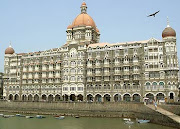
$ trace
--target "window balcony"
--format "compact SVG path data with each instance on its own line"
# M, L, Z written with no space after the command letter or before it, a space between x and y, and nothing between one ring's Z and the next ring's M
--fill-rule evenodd
M23 72L28 72L26 71L28 70L23 68Z
M120 64L120 62L115 62L114 64L115 66L119 66Z
M28 79L32 79L32 76L29 76Z
M121 79L119 78L117 79L114 80L116 81L121 81Z
M97 72L94 74L99 75L103 74L101 73L103 72Z
M133 63L138 63L140 61L138 60L133 60Z
M104 63L104 67L110 67L110 64L108 63Z
M128 71L124 71L124 75L130 75L130 72Z
M56 66L56 70L60 70L60 66Z
M140 80L140 78L134 77L133 80Z
M49 70L52 71L53 71L53 67L49 67Z
M130 64L128 63L123 63L123 66L130 66Z
M38 84L38 81L33 82L36 84Z
M40 77L37 75L35 75L34 78L37 79Z
M110 79L108 78L104 78L104 81L110 81Z
M101 82L101 79L97 79L94 81L98 82Z
M53 83L53 81L49 80L48 83Z
M93 91L95 89L93 87L89 87L88 86L87 91Z
M27 79L27 76L25 75L23 75L22 79Z
M89 79L88 78L87 82L92 82L92 78L91 80Z
M54 78L53 74L49 74L49 78Z
M124 78L125 82L126 81L130 80L130 78Z
M110 76L110 72L104 72L104 75L106 75Z
M89 76L92 76L94 74L91 72L87 72L88 77Z
M29 72L32 72L34 70L31 68L29 68Z
M138 71L133 71L132 74L140 74L140 72Z
M121 75L121 72L119 71L115 71L114 75Z
M92 64L88 64L87 67L88 68L92 68L94 66Z
M56 78L60 78L60 74L56 74L55 77Z
M79 80L76 82L83 82L83 80Z
M48 68L44 67L43 66L42 71L48 71Z

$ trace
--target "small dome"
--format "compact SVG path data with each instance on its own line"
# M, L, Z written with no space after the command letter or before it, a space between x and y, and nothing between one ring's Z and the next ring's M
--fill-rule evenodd
M15 53L14 49L10 46L5 50L5 54L14 54Z
M99 32L99 30L96 26L96 32Z
M72 29L72 25L70 25L66 28L68 29Z
M167 27L163 30L162 35L163 38L168 37L176 37L176 33L174 29L169 26Z
M78 15L75 19L72 24L72 27L83 26L91 26L95 28L96 28L96 25L94 21L91 17L90 15L89 17L89 15L85 13L82 13Z

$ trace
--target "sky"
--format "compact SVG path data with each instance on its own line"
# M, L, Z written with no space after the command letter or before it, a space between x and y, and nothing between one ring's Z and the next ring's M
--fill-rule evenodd
M66 43L66 30L68 25L73 22L73 21L80 12L80 7L83 1L84 0L0 0L0 72L4 72L4 51L9 45L11 41L13 47L16 53L31 52L47 50L53 48L57 48L61 46ZM162 32L167 25L167 16L169 17L170 25L176 31L178 56L179 56L180 52L180 14L179 16L180 8L180 0L85 0L88 7L87 13L93 18L97 26L101 33L100 42L106 42L111 43L133 41L147 40L153 37L157 39L162 40ZM161 11L154 17L147 17L147 15L155 12L159 10Z

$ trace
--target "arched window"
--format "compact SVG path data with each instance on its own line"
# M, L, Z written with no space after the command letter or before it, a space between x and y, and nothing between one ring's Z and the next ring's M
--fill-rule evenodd
M146 86L150 86L150 83L148 82L147 81Z
M131 89L131 87L129 83L128 85L128 89Z
M126 89L126 84L124 84L123 87L123 89Z
M157 87L157 82L153 82L152 85L153 85L153 89L156 89Z
M146 82L146 89L150 89L150 82Z
M160 82L159 85L161 90L162 89L164 88L164 82Z
M155 86L157 85L157 82L153 82L152 85Z
M164 86L164 82L160 82L159 84L160 86Z

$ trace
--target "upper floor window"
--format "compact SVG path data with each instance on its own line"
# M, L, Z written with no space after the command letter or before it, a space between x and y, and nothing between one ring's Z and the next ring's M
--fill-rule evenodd
M71 58L73 58L77 56L78 54L76 49L74 48L73 47L70 51L70 53L69 53Z

